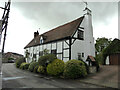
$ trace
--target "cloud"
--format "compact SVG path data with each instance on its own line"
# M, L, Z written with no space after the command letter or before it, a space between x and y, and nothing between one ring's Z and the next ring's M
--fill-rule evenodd
M79 2L73 2L75 3L69 2L59 2L61 3L55 2L44 2L46 3L42 2L20 2L18 3L13 3L13 5L14 7L19 9L24 16L25 17L29 19L34 20L38 25L38 23L42 25L43 25L43 27L51 28L57 26L58 26L67 22L75 19L83 15L83 11L82 10L84 9L85 5L83 3ZM89 2L88 5L92 11L93 19L94 22L97 23L104 22L102 23L108 24L110 22L110 18L115 14L117 14L117 2Z
M79 2L59 2L61 3L55 2L17 2L13 2L12 4L8 26L9 26L8 29L9 29L7 33L8 33L6 44L6 50L9 51L14 51L18 52L23 53L22 50L26 44L30 43L29 42L33 37L33 32L40 28L40 33L43 33L49 30L58 26L66 23L82 16L83 14L83 10L85 7L85 5L83 3ZM113 24L115 24L113 18L116 17L117 17L117 3L113 2L109 3L111 2L90 2L89 1L88 6L92 11L92 15L94 32L94 36L96 37L100 36L100 32L101 34L101 36L107 35L106 32L109 31L109 30L103 31L110 28L106 28ZM114 27L113 26L110 30L113 32ZM110 35L116 37L114 36L117 34L113 35L110 34L113 34L111 32L109 35L110 38ZM10 48L13 47L15 48Z

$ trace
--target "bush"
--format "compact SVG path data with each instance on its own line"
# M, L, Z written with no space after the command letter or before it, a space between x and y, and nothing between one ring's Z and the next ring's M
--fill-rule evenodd
M85 77L87 74L85 65L82 61L76 60L70 60L66 62L63 75L64 75L65 78L72 78L73 79L81 77Z
M16 60L16 67L19 68L22 63L25 62L25 58L18 58L20 59Z
M20 66L19 68L22 69L24 69L24 66L25 62L23 62Z
M28 69L28 68L30 64L28 63L23 62L20 66L19 68L25 70L23 69Z
M29 71L33 72L35 67L38 65L38 62L31 62L28 68Z
M45 67L41 66L39 66L37 72L43 74L45 73Z
M28 69L28 68L30 64L31 63L27 63L24 65L24 69Z
M38 70L37 72L39 65L38 65L36 66L35 67L33 72L35 73L38 73Z
M52 54L48 54L44 56L41 56L38 61L39 65L46 67L47 67L47 65L56 59L56 56Z
M47 72L49 75L53 75L56 76L62 74L63 74L64 68L64 61L63 61L59 59L55 59L52 63L48 64L47 68Z
M86 62L85 62L82 60L81 60L84 64L85 65L87 74L89 74L89 67Z

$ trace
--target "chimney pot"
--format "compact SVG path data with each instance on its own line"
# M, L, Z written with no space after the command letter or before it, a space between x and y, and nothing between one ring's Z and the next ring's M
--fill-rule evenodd
M39 32L37 31L38 32L34 32L34 38L39 35Z

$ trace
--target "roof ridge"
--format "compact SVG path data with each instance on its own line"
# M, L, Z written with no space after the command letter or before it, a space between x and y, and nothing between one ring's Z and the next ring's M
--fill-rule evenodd
M84 18L84 16L78 18L68 22L62 25L56 27L48 31L44 32L45 33L38 35L40 36L52 31L56 30L56 29L69 24L76 21L81 18Z
M47 39L44 40L44 43L52 42L53 41L58 40L71 36L81 23L83 20L84 16L82 16L74 20L70 21L69 22L62 25L58 26L57 27L50 30L46 32L44 32L44 33L39 35L31 40L24 48L25 50L25 48L37 45L41 44L40 43L39 38L40 40L39 36L40 38L43 34L43 36L47 36ZM33 41L37 40L37 42L36 43Z

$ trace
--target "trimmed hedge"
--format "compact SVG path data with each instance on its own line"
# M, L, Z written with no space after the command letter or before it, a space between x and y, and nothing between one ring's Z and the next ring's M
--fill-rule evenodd
M63 75L64 75L65 78L69 78L74 79L82 77L85 77L87 74L86 68L84 63L82 61L76 60L70 60L66 62Z
M45 74L45 67L41 66L39 66L37 72L41 74Z
M17 68L19 68L22 63L25 62L25 58L18 58L20 59L16 60L16 64L15 62Z
M89 74L89 67L86 62L85 62L82 60L81 60L84 64L85 65L87 74Z
M38 70L37 72L39 65L38 65L36 66L35 67L33 72L35 73L38 73Z
M31 62L28 68L29 71L33 72L35 67L38 65L38 62Z
M46 54L48 55L41 56L38 61L39 65L46 67L47 67L47 65L56 59L56 56L53 54Z
M63 74L64 68L64 61L59 59L55 59L52 63L48 64L47 69L47 73L50 75L54 75L55 76Z
M23 69L28 69L28 68L30 64L28 63L23 62L20 66L19 68L25 70Z

